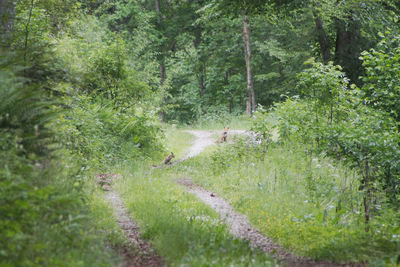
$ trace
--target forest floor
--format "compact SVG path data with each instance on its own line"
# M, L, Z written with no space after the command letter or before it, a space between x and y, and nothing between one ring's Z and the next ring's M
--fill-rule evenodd
M282 265L291 266L362 266L365 264L337 264L325 261L315 261L305 258L297 256L285 250L279 245L272 240L261 233L250 224L246 216L235 211L228 201L212 192L196 184L189 178L176 179L177 183L185 187L187 192L194 195L204 203L216 211L227 225L232 236L243 240L247 240L252 248L257 248L269 254L278 260ZM152 248L151 244L141 238L140 229L130 217L128 211L121 200L118 194L110 187L105 195L112 207L115 215L120 226L123 230L131 246L137 249L136 253L131 253L124 248L124 254L126 261L126 266L164 266L165 262ZM172 163L172 166L199 154L206 148L215 144L214 135L217 131L195 130L186 130L186 132L195 136L195 140L184 157ZM228 134L245 134L244 130L230 130Z

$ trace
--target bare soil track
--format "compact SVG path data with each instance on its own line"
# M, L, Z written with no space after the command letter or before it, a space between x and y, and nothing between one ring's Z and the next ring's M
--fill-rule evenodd
M164 260L160 256L156 254L150 243L140 238L140 229L129 216L129 213L119 196L114 190L113 192L111 185L106 188L105 197L109 202L113 209L119 225L124 232L130 244L122 248L125 260L125 267L138 267L140 266L147 267L165 266Z
M325 261L317 261L297 256L285 250L280 246L251 226L246 216L235 211L232 207L226 200L207 190L195 184L189 179L181 179L176 181L187 188L187 192L194 194L202 201L211 207L219 213L221 217L229 227L232 235L238 238L248 240L253 248L258 248L268 253L279 260L282 265L291 266L365 266L365 264L359 263L338 264ZM192 157L198 154L208 146L214 144L213 140L210 140L211 132L201 131L188 131L197 138L188 155L185 159ZM230 133L243 134L245 131L230 131Z

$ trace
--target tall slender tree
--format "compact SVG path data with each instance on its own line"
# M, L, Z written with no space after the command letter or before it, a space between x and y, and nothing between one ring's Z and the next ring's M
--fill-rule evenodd
M8 38L8 37L12 31L14 25L14 21L15 11L16 0L0 0L0 40L1 38L0 45L0 53L2 48L2 47L6 46L6 42Z
M253 112L255 111L255 107L256 105L255 100L255 96L253 82L253 78L251 68L251 46L249 28L249 20L246 14L243 14L243 35L244 39L245 57L246 66L247 74L247 89L246 110L246 114L249 115Z

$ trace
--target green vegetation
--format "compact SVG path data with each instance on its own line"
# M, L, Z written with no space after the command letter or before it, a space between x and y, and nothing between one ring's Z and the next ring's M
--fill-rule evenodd
M202 203L194 196L186 192L184 188L176 183L176 179L182 179L182 166L178 165L167 169L162 168L148 171L149 168L127 168L119 171L124 174L124 179L116 183L115 187L119 191L134 219L139 223L143 237L151 241L158 253L172 266L180 266L186 264L193 266L201 266L211 264L217 266L249 266L273 266L274 262L264 253L250 248L247 242L235 239L230 235L226 226L212 209Z
M113 34L101 28L99 19L89 16L84 22L78 11L79 5L73 1L18 1L15 7L11 1L2 1L15 15L10 32L5 32L2 24L2 35L0 67L0 147L0 191L1 215L0 222L0 266L118 266L123 263L119 250L126 241L107 204L95 188L95 174L106 172L118 162L148 157L161 147L162 134L156 120L156 113L142 103L148 96L148 86L134 79L135 72L129 70L126 58L122 58L123 41L119 39L112 43ZM138 101L133 106L130 101Z
M96 176L119 173L123 176L113 185L143 229L144 237L151 240L158 252L172 265L254 265L275 264L266 255L250 248L246 242L232 239L218 215L187 193L174 181L181 178L190 178L224 196L240 211L248 215L255 226L289 249L312 258L342 262L366 261L378 265L400 264L400 131L400 69L400 2L393 0L292 0L243 1L209 0L185 1L159 0L0 0L0 266L116 266L124 264L121 251L128 244L100 188L96 186ZM199 129L220 131L226 126L235 129L252 129L255 137L243 137L234 144L220 144L206 150L203 155L169 168L155 168L170 151L176 153L175 161L183 158L194 137L182 130Z
M360 185L358 173L348 167L327 158L307 153L306 147L292 142L271 144L265 151L245 138L241 138L234 144L221 147L217 152L207 153L183 163L184 175L192 178L197 183L229 200L237 210L247 215L254 226L287 248L295 251L296 253L317 259L326 259L337 262L357 262L366 261L376 264L395 263L400 244L398 238L400 231L400 226L390 207L379 199L374 207L375 215L371 220L370 232L365 232L365 221L363 215L363 193L358 190ZM203 166L209 166L206 170Z
M165 134L167 142L166 147L166 151L169 152L173 152L175 155L175 160L178 160L182 158L186 155L188 151L187 150L194 140L195 139L193 135L191 134L178 129L175 127L167 127L163 130L165 130ZM162 162L157 162L158 165Z
M0 71L3 83L0 84L0 93L3 100L1 104L1 127L0 134L1 146L0 157L2 164L0 171L0 201L1 205L0 232L1 241L0 250L0 264L6 266L76 266L80 265L89 266L108 266L119 263L120 257L113 251L104 254L104 248L108 241L107 236L100 234L95 229L96 225L101 225L102 221L94 221L93 217L96 213L91 211L87 205L92 195L84 192L80 182L88 177L84 173L77 170L80 166L67 149L57 149L54 130L48 126L55 119L57 114L48 107L52 104L41 99L32 87L26 85L23 80L19 79L3 67Z

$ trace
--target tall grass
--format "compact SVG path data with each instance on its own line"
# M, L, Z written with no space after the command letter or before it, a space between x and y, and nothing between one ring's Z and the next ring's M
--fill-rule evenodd
M400 223L394 212L378 201L375 207L379 215L372 219L374 234L366 233L362 212L362 196L357 189L360 185L357 174L348 167L324 157L307 154L304 146L293 143L271 145L266 151L238 142L241 144L221 146L219 151L206 153L184 162L181 168L186 171L184 175L192 177L196 182L228 199L237 210L247 215L255 227L284 246L300 255L339 262L372 262L377 265L394 264L400 250Z
M215 114L209 116L205 115L201 117L193 124L186 126L180 125L180 128L187 129L210 130L221 130L226 126L231 129L235 129L242 130L249 129L251 125L251 117L244 115L239 115L225 114L221 116L216 116Z
M187 132L180 130L175 127L171 126L167 126L163 128L166 136L166 143L165 147L166 151L166 156L169 152L173 152L175 155L175 161L180 159L182 158L187 154L189 146L193 143L194 139L195 139L193 135Z

